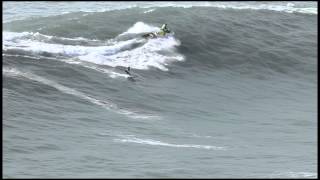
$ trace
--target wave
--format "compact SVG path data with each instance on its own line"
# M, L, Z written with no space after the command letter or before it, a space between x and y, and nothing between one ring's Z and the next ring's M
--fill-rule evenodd
M137 8L141 8L145 14L153 11L148 10L146 11L142 9L162 7L188 8L199 7L208 7L222 9L249 10L257 10L255 11L263 10L274 11L288 13L299 13L304 14L317 15L317 4L312 2L245 2L155 2L131 2L122 3L118 2L117 3L107 2L98 2L82 4L85 2L77 2L73 4L73 6L66 9L61 8L63 5L63 3L51 4L49 6L45 3L25 3L24 5L30 8L30 12L24 8L20 11L19 8L14 8L18 11L14 15L10 14L9 9L5 7L17 6L18 5L11 2L5 2L4 5L4 22L8 22L16 20L21 20L32 17L41 15L39 16L45 17L78 12L87 12L82 16L86 16L88 13L116 11ZM24 12L25 16L20 15ZM41 6L41 9L36 7ZM35 12L34 9L38 9Z
M236 2L238 3L233 3L227 2L229 3L217 3L211 4L208 6L217 8L228 9L247 10L266 10L282 12L289 13L293 13L312 14L317 14L317 7L297 7L296 2L289 2L285 4L273 4L269 2L270 3L254 4L251 5L251 4Z
M165 7L180 7L184 8L201 7L212 7L221 9L225 9L246 10L266 10L282 12L289 13L313 14L317 15L317 7L303 7L305 6L299 7L299 6L298 2L291 2L278 4L274 4L271 2L258 3L250 2L201 2L197 3L193 2L188 2L190 3L176 3L156 4L151 6L149 5L140 6L140 8L144 8Z
M130 118L139 119L159 118L158 116L152 115L143 114L130 111L119 107L115 104L111 102L106 101L97 99L92 97L91 96L76 90L62 85L56 82L39 76L29 72L23 72L19 70L16 68L3 67L3 72L5 76L15 77L19 76L24 77L31 80L36 81L41 83L52 87L64 93L72 95L88 101L105 109L108 110L115 112L119 114L125 115Z
M121 12L93 13L88 17L80 17L79 22L68 21L68 16L45 18L41 18L36 22L29 21L10 23L8 30L17 32L3 32L3 51L15 50L14 54L21 51L38 56L57 57L59 60L80 65L107 74L111 77L127 78L129 76L115 71L118 67L130 67L134 69L145 70L156 69L169 72L175 62L185 62L178 64L184 67L191 67L203 70L229 70L233 73L248 75L255 78L263 79L280 74L295 76L300 73L302 77L310 79L316 71L316 49L317 45L316 38L316 16L300 16L284 14L274 14L266 11L258 12L243 13L241 17L237 15L241 12L233 11L213 11L209 8L191 8L187 9L159 8L154 12L147 15L135 9ZM159 31L159 27L165 18L171 30L175 30L174 34L164 38L145 40L140 36L145 32ZM55 22L55 26L49 27L42 31L38 32L39 23ZM112 18L103 24L104 18L115 16L120 19L125 19L125 24ZM286 4L265 4L289 7L297 7L296 3ZM221 3L223 5L242 7L241 3ZM259 8L261 3L253 2L244 4ZM78 27L86 27L88 22L93 28L88 31ZM176 14L180 14L180 19L170 19ZM18 32L26 29L34 32ZM159 13L165 16L159 17Z
M121 66L126 67L130 66L131 68L145 70L150 68L148 67L154 67L164 71L168 70L167 66L169 62L176 61L181 61L185 58L180 54L176 52L175 47L180 45L180 41L173 36L147 40L139 36L140 33L159 30L158 27L151 26L141 22L137 22L130 28L116 37L119 41L112 39L104 42L104 45L88 46L79 45L57 44L56 42L52 42L53 36L43 35L38 32L34 33L30 32L23 32L19 33L15 32L3 32L4 41L3 42L3 50L17 50L35 53L42 55L48 53L61 56L67 58L71 58L96 64L101 65L105 65L113 67ZM59 39L71 41L89 41L99 43L103 42L96 40L89 40L85 38L74 38L54 37L55 41ZM127 40L121 40L122 37L129 34L135 36L134 38Z
M122 142L127 143L125 142L134 143L143 144L147 145L158 146L164 146L182 148L195 148L211 150L223 150L227 149L225 147L221 147L208 145L187 144L176 144L168 143L156 140L150 139L145 139L137 138L131 135L129 135L124 138L120 139L114 139L114 141Z

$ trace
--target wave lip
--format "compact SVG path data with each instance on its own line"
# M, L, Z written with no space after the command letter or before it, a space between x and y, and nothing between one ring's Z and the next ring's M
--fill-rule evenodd
M224 9L228 9L247 10L268 10L281 12L290 13L294 13L313 14L317 14L317 7L297 7L297 5L296 4L291 2L286 4L278 4L266 3L258 4L238 3L228 3L212 2L210 5L210 7L214 7Z
M151 139L143 139L137 138L133 136L126 136L125 138L121 139L114 139L114 141L123 142L135 143L148 145L159 146L175 147L180 148L195 148L211 150L225 150L225 147L221 147L208 145L187 144L173 144L159 141Z

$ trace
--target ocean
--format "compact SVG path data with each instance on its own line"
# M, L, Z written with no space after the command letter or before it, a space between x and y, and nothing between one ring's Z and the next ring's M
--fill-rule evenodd
M318 45L317 2L291 2L287 1L269 2L176 2L172 1L162 2L143 1L137 2L62 2L14 2L4 1L3 6L2 60L3 150L3 178L317 178L317 130L317 55ZM149 39L141 37L146 33L159 31L164 22L172 32L164 37ZM131 68L132 78L124 72L127 67Z

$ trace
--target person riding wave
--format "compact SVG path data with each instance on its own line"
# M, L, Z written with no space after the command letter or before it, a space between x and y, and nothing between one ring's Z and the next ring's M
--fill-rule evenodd
M159 32L152 32L144 35L141 37L149 38L147 37L155 38L159 36L165 36L166 34L172 32L168 29L167 24L163 24L161 27Z
M131 76L130 69L129 65L125 71L127 74Z
M136 81L135 78L136 77L138 76L134 76L130 73L130 69L131 69L129 65L125 71L125 72L130 76L126 78L129 80L135 82Z
M170 31L167 26L167 24L163 24L161 28L160 27L160 31L156 34L159 35L164 36L167 34L165 33L170 33Z

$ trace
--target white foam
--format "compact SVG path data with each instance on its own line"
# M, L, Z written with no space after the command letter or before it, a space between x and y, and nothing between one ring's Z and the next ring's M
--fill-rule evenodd
M100 65L107 65L113 67L121 66L125 67L129 66L134 69L140 69L145 70L150 67L154 67L168 72L168 62L177 61L184 61L184 56L176 52L175 47L181 45L180 41L171 36L167 37L147 40L140 38L135 38L123 41L118 41L112 40L112 44L101 46L91 46L69 45L58 44L40 41L39 39L32 37L39 36L43 36L50 40L51 36L43 35L39 33L33 33L25 32L21 33L7 32L3 32L4 39L3 44L3 50L21 50L29 52L41 54L42 53L49 53L58 55L66 58L79 59L79 60L94 63ZM142 32L148 32L160 29L157 27L151 26L142 22L138 22L122 34L138 34ZM112 73L111 77L117 77L118 73ZM137 44L140 44L140 47L134 48L132 47ZM82 38L75 38L74 40L86 40ZM76 61L67 61L71 63L79 63ZM64 39L61 36L60 39Z
M53 36L47 35L42 34L38 32L23 32L19 33L15 32L3 31L3 35L4 39L3 40L8 42L9 41L26 39L30 39L43 40L43 39L50 40L56 38L56 39L72 41L88 41L97 42L100 40L94 39L89 39L81 37L68 38L62 37Z
M157 116L151 116L126 110L120 108L115 104L114 103L93 98L86 94L71 88L62 85L56 82L39 76L32 73L26 72L22 72L18 69L14 68L3 67L3 71L4 75L9 76L21 76L27 78L31 80L36 81L41 83L52 87L64 93L73 95L80 98L88 101L101 107L102 107L107 110L110 110L119 114L122 114L128 116L126 117L135 118L146 119L155 117Z
M4 33L5 40L3 43L3 47L4 45L6 49L18 49L26 51L30 51L38 53L44 52L64 55L71 56L79 56L88 54L93 52L103 54L111 54L115 53L123 48L125 48L131 45L135 40L136 39L125 41L119 42L116 44L112 46L101 46L97 47L87 46L73 45L53 44L44 42L36 41L31 39L27 39L21 38L31 34L32 33L15 33L9 32L8 34Z
M266 10L282 12L289 13L294 13L294 12L306 14L317 14L317 7L300 7L296 6L297 2L284 3L262 2L254 3L256 2L201 2L197 3L191 2L188 4L181 4L175 3L169 4L166 6L179 7L187 8L198 7L212 7L224 9L250 10ZM153 6L157 8L157 5Z
M169 56L160 54L159 51L172 51L176 46L180 45L180 42L171 37L166 38L152 39L146 43L142 46L131 50L122 51L118 53L113 54L109 56L105 56L100 53L91 53L84 56L80 56L79 59L86 61L91 62L98 64L112 66L112 67L121 66L125 67L129 66L136 69L147 69L150 67L155 67L164 71L168 71L168 68L165 67L167 61L172 60L180 61L185 60L183 56L177 53L173 56Z
M2 67L3 75L14 77L15 76L21 76L21 75L20 71L19 71L14 68L6 67L4 66Z
M151 9L143 12L144 14L153 12L155 9Z
M193 137L202 138L212 138L212 136L208 136L195 134L190 135Z
M16 39L20 39L28 37L31 38L29 37L35 36L35 37L40 35L47 38L52 38L52 36L44 35L39 34L41 33L35 32L37 33L29 32L23 32L19 33L15 32L3 31L2 34L3 32L3 37L4 39L2 40L8 41L12 41Z
M285 172L275 173L271 175L271 178L281 177L296 178L317 178L317 173L309 172L299 172L287 171L289 172Z
M128 34L137 34L141 33L152 32L159 31L160 29L160 28L155 26L151 26L142 22L136 22L135 24L126 31L123 33L118 36L120 36Z
M221 150L225 150L225 147L212 146L208 145L187 144L173 144L159 141L151 139L143 139L137 138L133 136L126 136L125 138L119 139L114 139L114 141L122 142L126 142L142 144L157 146L164 146L182 148L195 148L206 149Z
M15 32L4 31L2 32L3 40L6 41L11 41L17 38L19 38L27 36L31 34L32 34L34 33L26 32L17 33Z
M295 7L295 5L293 2L285 4L278 4L264 3L254 4L240 3L242 2L236 3L222 3L224 2L218 3L214 3L210 4L210 7L214 7L218 8L227 9L247 10L268 10L281 12L290 13L294 13L294 12L306 14L317 14L317 8L315 7Z
M136 7L142 8L146 8L167 7L178 7L182 8L203 7L212 7L226 9L251 10L267 10L283 12L288 13L294 13L294 12L306 14L317 14L317 7L306 7L302 6L302 7L297 6L298 2L287 2L289 3L281 2L257 2L259 3L253 2L199 2L195 2L189 1L191 2L160 2L149 4L128 5L124 5L120 7L109 8L96 11L97 12L102 12L116 10L128 9ZM95 11L85 10L85 9L82 11L89 12L93 12ZM146 12L149 10L145 11Z

